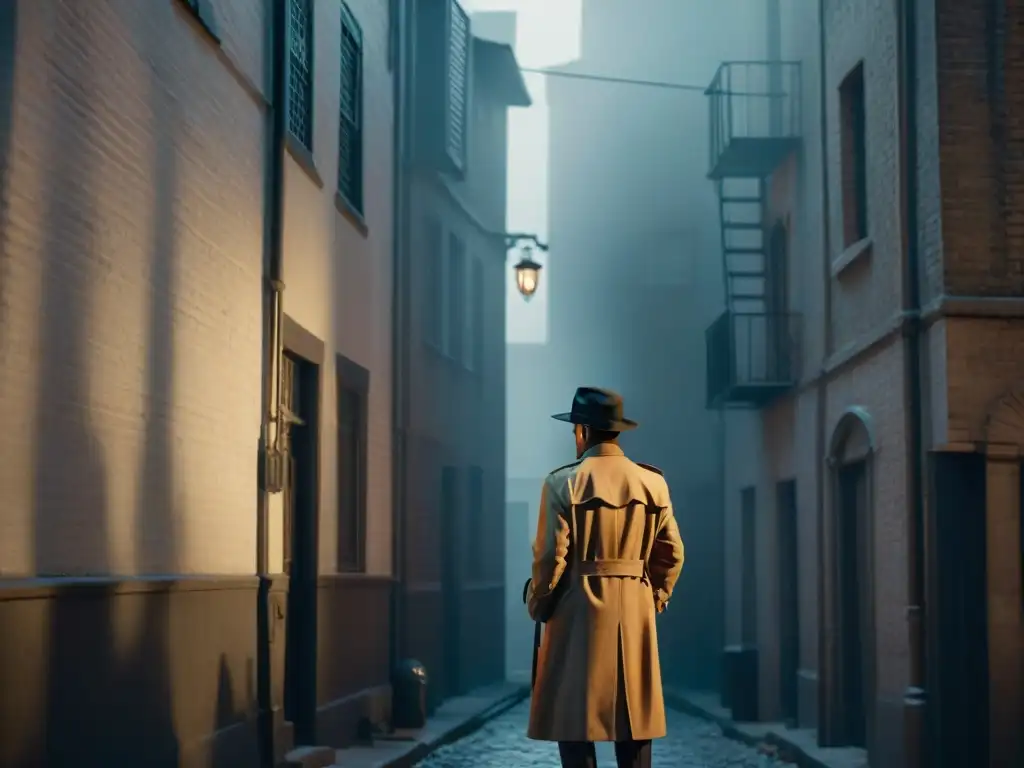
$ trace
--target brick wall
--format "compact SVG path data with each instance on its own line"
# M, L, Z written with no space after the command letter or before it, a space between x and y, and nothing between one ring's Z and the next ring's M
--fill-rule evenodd
M0 410L6 427L0 437L0 481L6 492L0 516L0 571L6 574L253 572L256 547L253 511L260 404L263 115L259 98L249 93L262 78L262 4L253 0L210 3L211 24L224 41L221 51L178 3L18 1L11 120L0 229Z
M843 207L840 142L841 122L838 89L844 77L863 60L866 121L868 232L871 243L870 253L846 269L833 283L831 322L836 351L877 333L880 326L900 310L901 282L901 248L899 210L898 154L896 66L896 18L890 0L833 0L825 4L827 118L828 122L829 219L831 234L830 259L834 262L842 253Z

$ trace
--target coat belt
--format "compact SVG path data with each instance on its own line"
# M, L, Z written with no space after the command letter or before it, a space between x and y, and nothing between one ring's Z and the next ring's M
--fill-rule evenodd
M603 559L605 560L581 561L574 564L578 575L583 576L612 577L624 577L643 578L645 574L645 560L611 559Z

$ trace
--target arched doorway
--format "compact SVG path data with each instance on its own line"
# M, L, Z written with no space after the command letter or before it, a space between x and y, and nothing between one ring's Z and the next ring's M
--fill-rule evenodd
M875 694L875 653L873 553L873 461L875 445L870 416L863 408L853 407L846 411L834 430L828 456L830 488L830 514L827 527L828 566L826 624L824 628L827 649L825 684L829 715L823 729L823 739L829 746L853 746L867 748L872 740L872 713Z

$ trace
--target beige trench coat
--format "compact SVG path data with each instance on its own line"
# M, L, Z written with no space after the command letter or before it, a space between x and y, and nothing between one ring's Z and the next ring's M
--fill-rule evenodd
M668 487L659 470L632 462L613 444L601 444L585 452L581 460L551 473L543 483L528 608L535 621L554 605L554 611L545 626L532 699L528 735L532 739L555 741L595 741L646 740L665 736L666 725L655 617L667 604L684 562L683 546L672 510Z

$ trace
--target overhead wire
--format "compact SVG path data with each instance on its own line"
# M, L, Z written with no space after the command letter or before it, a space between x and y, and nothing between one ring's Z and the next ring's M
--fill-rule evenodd
M635 85L648 87L693 92L704 94L763 97L771 96L773 94L732 91L712 91L709 86L655 80L626 78L586 73L568 72L556 69L520 67L520 71L525 73L540 74L555 77L628 85Z

